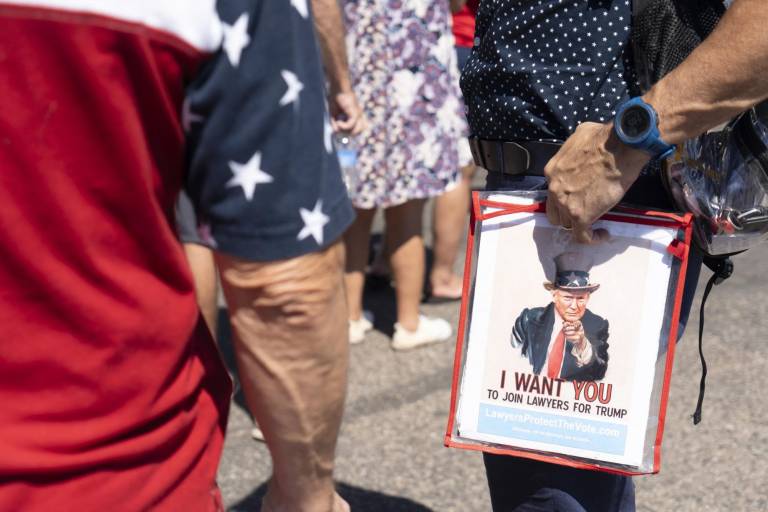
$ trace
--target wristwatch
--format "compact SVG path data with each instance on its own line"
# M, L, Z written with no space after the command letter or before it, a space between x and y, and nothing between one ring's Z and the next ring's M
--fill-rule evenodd
M663 159L672 155L677 147L662 140L658 128L658 116L654 108L639 97L635 97L625 102L618 107L614 121L614 131L621 142L633 148L642 150L649 154L655 159Z

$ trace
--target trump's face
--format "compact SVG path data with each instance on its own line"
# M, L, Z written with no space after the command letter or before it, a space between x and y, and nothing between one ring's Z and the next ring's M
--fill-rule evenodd
M564 321L573 322L580 320L584 316L591 293L585 291L583 292L567 291L555 288L552 292L555 309Z

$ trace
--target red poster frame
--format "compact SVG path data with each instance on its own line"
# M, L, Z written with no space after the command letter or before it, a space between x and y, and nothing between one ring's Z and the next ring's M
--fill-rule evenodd
M692 236L692 213L680 214L619 206L599 219L604 220L677 228L684 232L683 240L675 239L666 249L682 262L677 279L672 316L670 326L658 418L659 419L656 437L654 441L653 471L633 471L614 468L569 458L530 451L461 442L453 439L461 368L468 311L476 230L478 222L501 216L518 213L546 213L546 202L523 205L481 199L479 191L472 194L472 206L464 269L462 296L453 369L449 418L444 439L444 446L504 455L514 456L576 468L633 476L659 473L661 464L661 447L678 330L679 320ZM483 207L495 208L492 212L483 213Z

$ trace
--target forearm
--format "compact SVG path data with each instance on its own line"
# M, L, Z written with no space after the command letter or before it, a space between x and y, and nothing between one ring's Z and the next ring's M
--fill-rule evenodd
M340 8L337 0L312 0L315 27L317 32L327 77L331 88L331 93L351 92L351 85L345 43L345 28L342 20Z
M736 0L711 35L676 69L655 85L643 98L653 106L659 114L659 127L663 140L675 144L680 143L726 121L734 116L768 97L768 38L763 34L768 21L768 3L764 0Z

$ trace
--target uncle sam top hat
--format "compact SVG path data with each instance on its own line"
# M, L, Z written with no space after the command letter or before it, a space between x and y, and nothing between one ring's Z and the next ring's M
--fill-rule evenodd
M578 252L566 252L554 257L556 271L554 281L544 283L544 287L548 290L553 290L558 289L566 291L583 292L592 292L598 289L600 284L590 283L589 272L592 265L592 259L588 255Z

